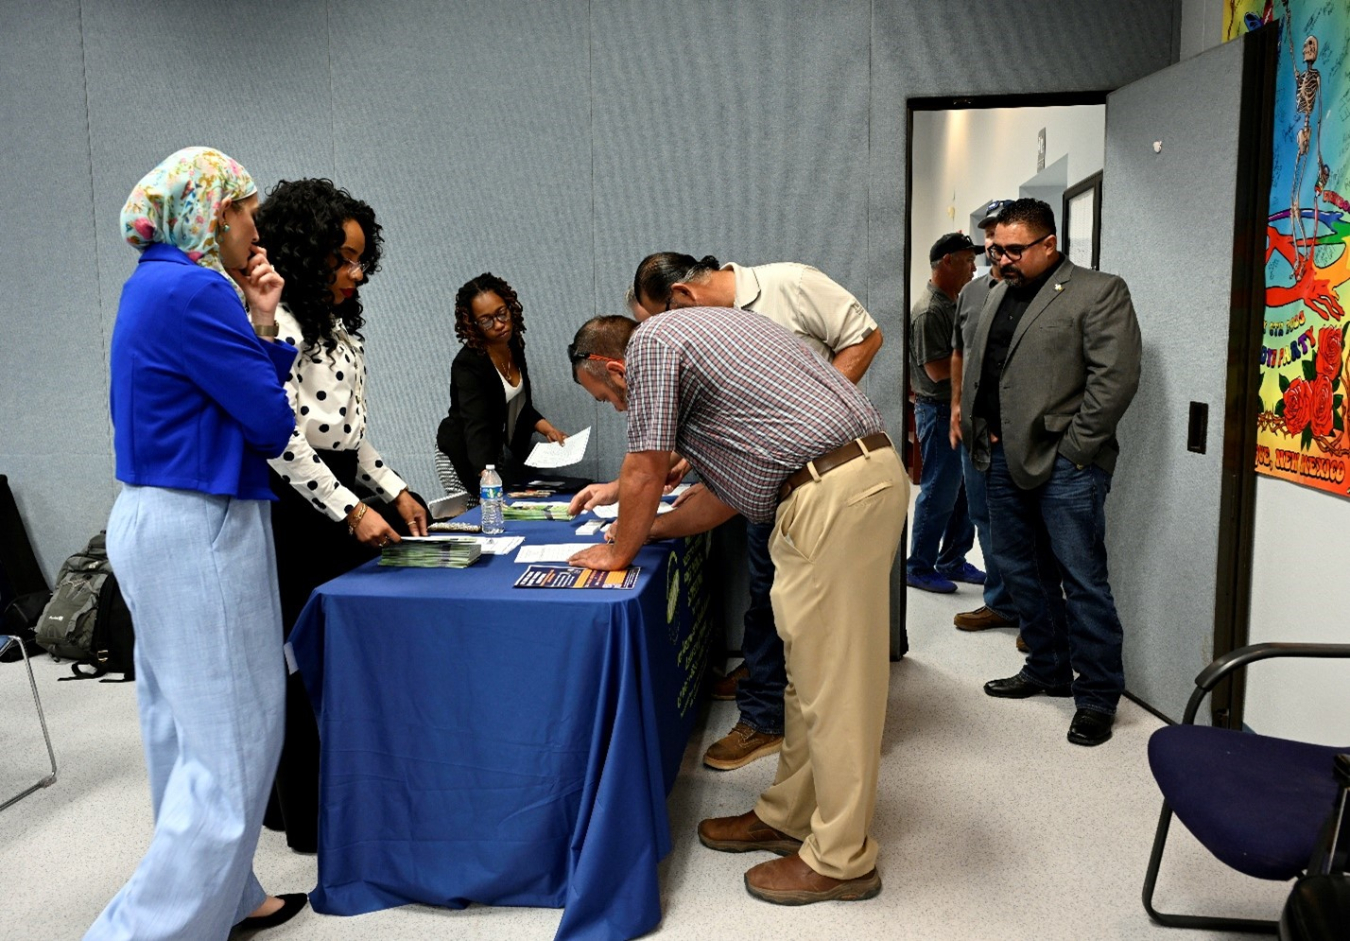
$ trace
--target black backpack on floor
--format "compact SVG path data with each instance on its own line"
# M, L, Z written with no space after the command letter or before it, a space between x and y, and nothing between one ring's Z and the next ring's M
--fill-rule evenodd
M106 682L123 682L134 680L134 631L130 615L107 557L104 532L99 532L83 550L69 557L61 567L55 588L36 625L37 642L55 657L74 661L71 679L99 678L110 672L126 674L122 680L102 680Z

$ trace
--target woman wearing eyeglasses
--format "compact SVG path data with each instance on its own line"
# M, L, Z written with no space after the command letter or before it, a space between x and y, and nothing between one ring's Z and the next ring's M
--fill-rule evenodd
M259 240L286 282L276 314L279 336L299 350L285 383L297 426L283 453L270 461L272 487L278 498L272 511L284 633L288 638L313 588L376 556L380 547L405 535L426 534L426 511L401 478L388 467L367 437L367 388L360 286L378 269L382 244L381 228L371 207L323 178L281 182L270 193L258 216ZM313 714L298 675L288 683L286 735L268 825L285 827L289 846L303 853L317 850L318 798L318 736Z
M458 289L455 304L455 331L463 346L451 366L451 403L449 412L438 428L437 448L448 456L471 501L476 501L480 476L487 464L495 464L506 481L523 476L523 460L528 454L533 433L537 431L552 442L562 442L567 438L533 407L528 368L525 357L523 307L510 284L490 273L481 274Z

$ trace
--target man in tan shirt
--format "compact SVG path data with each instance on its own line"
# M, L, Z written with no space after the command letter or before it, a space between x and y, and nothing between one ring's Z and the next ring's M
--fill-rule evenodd
M642 310L638 320L669 310L692 307L740 308L761 314L786 329L856 384L862 378L883 341L875 320L851 293L814 267L793 263L776 263L750 267L720 263L709 255L700 260L686 254L662 252L644 258L634 277L633 294ZM747 524L747 547L750 598L744 621L743 662L713 693L718 698L737 700L740 714L734 729L705 752L704 763L717 770L732 770L779 751L783 736L783 694L787 682L783 645L776 628L769 596L775 572L767 548L773 524Z

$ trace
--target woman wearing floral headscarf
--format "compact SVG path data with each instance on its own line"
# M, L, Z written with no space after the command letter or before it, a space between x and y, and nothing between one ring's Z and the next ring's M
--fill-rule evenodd
M239 922L251 930L282 924L305 906L304 894L268 897L250 870L281 741L284 679L266 460L282 452L295 424L282 383L296 349L276 341L275 311L284 282L255 244L256 186L243 167L218 151L194 146L172 155L138 182L121 213L124 237L142 256L123 290L111 348L111 402L117 477L124 485L109 519L107 548L136 627L136 687L155 817L154 839L137 869L89 930L86 939L224 939Z

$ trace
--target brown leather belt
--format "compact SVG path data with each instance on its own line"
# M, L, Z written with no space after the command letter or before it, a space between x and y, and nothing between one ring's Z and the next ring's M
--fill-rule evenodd
M810 471L813 464L817 476L821 476L863 455L865 447L867 452L882 450L895 447L887 432L878 432L861 439L861 448L858 439L850 441L838 448L809 462L807 466L789 476L780 488L779 495L780 502L785 499L797 488L815 479Z

